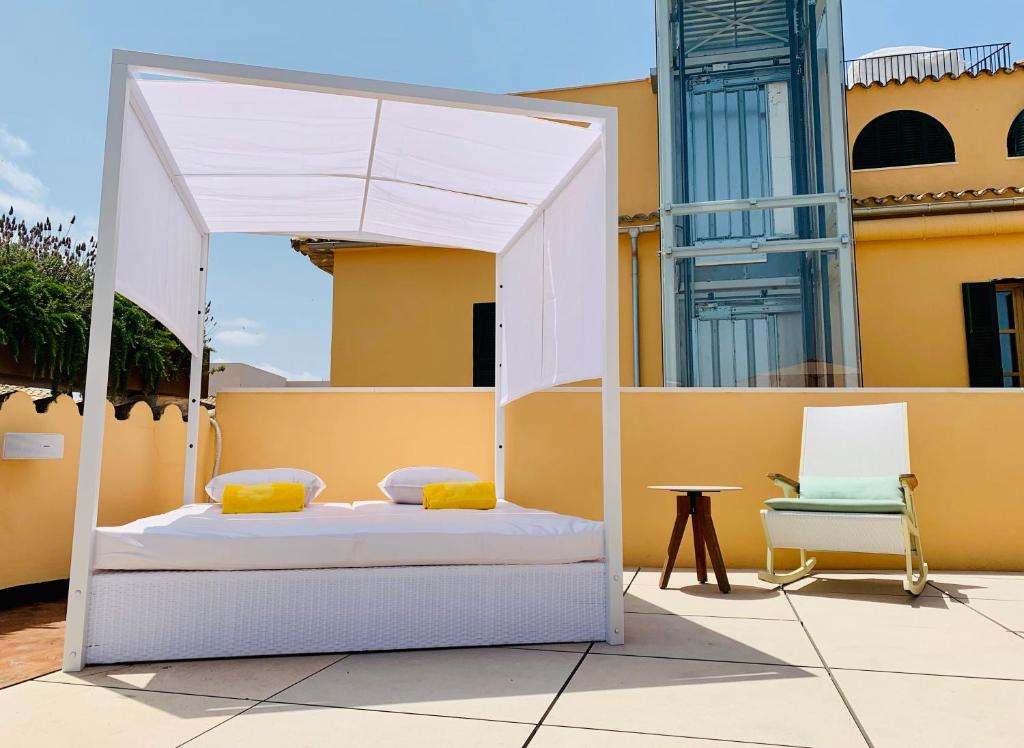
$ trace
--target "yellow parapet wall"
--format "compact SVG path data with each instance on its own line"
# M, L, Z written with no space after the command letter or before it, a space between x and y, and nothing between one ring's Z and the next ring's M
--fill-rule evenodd
M43 413L38 413L29 397L18 392L0 405L0 438L7 432L61 433L65 436L64 457L59 460L0 460L0 588L68 578L82 420L76 405L69 397L60 397ZM158 421L147 404L135 404L126 420L115 420L113 408L108 403L99 513L99 525L120 525L146 515L164 512L181 504L185 445L185 424L177 407L167 407ZM206 411L201 408L199 486L207 481L212 465L212 448Z
M713 498L714 515L727 563L734 568L762 566L765 548L758 513L762 500L777 494L764 475L771 471L797 474L803 406L909 402L913 466L921 481L917 495L926 556L933 569L1024 569L1024 468L1016 432L1024 417L1024 395L1021 391L951 390L626 390L622 397L624 543L626 564L660 565L674 513L671 497L645 489L656 483L721 483L745 486L743 491ZM486 480L492 477L493 396L488 390L441 391L228 391L218 395L218 419L225 433L223 470L277 466L301 467L319 473L329 485L321 500L344 501L381 497L375 485L390 469L412 465L444 465L472 470ZM522 504L601 519L599 394L595 391L554 391L532 395L511 405L507 417L507 497ZM874 556L824 554L819 559L824 567L898 567L900 560ZM680 565L693 564L689 549L679 558Z
M758 513L762 500L777 493L763 475L776 471L797 475L802 407L908 401L914 469L921 482L916 493L927 560L934 569L1024 569L1024 469L1017 433L1024 418L1024 393L1020 390L624 390L622 397L624 547L626 564L660 565L674 513L672 497L645 489L649 483L735 483L745 490L713 498L714 516L727 563L733 568L762 566L765 550ZM394 467L441 464L471 470L487 481L493 478L493 394L486 389L378 390L226 391L218 395L218 418L224 433L222 470L279 466L305 468L320 474L329 485L320 500L335 501L382 498L375 484ZM57 461L0 461L0 588L67 577L82 417L69 398L62 398L40 414L25 395L15 395L0 407L0 431L56 432L65 434L65 458ZM563 390L535 394L510 405L507 416L507 496L521 504L601 519L599 392L591 390ZM158 421L142 403L122 422L108 409L99 524L118 524L180 506L185 429L177 408L168 408ZM901 559L827 553L818 557L825 568L898 567ZM202 411L199 484L211 473L212 445L206 412ZM693 565L692 552L685 543L678 564Z

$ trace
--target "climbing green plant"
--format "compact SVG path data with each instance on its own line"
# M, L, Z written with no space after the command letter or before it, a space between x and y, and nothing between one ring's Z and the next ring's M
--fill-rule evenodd
M31 226L17 219L13 208L0 218L0 346L7 348L16 362L30 361L34 376L48 380L54 393L80 390L84 387L96 250L96 241L73 243L70 234L73 217L67 227L59 225L55 230L48 219ZM130 300L118 295L114 302L109 386L112 394L126 393L134 377L144 394L154 394L162 382L174 379L188 364L191 355L164 326Z

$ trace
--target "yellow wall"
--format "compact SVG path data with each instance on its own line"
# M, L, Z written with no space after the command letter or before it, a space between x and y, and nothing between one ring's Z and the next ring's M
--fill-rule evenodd
M494 301L494 256L487 252L419 247L386 247L335 251L334 271L331 382L336 386L472 386L472 303Z
M0 461L0 577L0 589L18 585L68 578L82 420L77 407L69 397L58 398L45 413L38 413L28 396L17 393L0 405L0 435L7 432L63 433L65 438L64 459ZM119 525L147 515L163 512L181 504L185 441L185 425L177 407L167 407L158 421L146 403L137 403L126 420L116 420L108 402L99 513L99 525ZM213 465L207 413L201 409L199 469L197 479L200 493Z
M922 111L938 119L952 135L956 152L956 164L907 167L856 171L852 173L852 193L858 197L894 195L1021 185L1024 169L1024 158L1008 159L1006 145L1008 131L1016 115L1024 109L1024 71L935 81L909 82L903 85L855 87L847 95L849 142L851 151L857 136L866 124L884 112L903 109Z
M865 386L890 387L968 387L969 381L961 284L1024 275L1024 234L1016 233L948 236L954 229L950 226L929 231L940 236L929 238L895 238L877 241L860 240L856 247L862 360ZM907 234L909 226L946 223L963 225L985 220L980 216L952 216L885 221L900 234ZM860 231L886 236L879 226L865 224Z
M917 496L927 558L934 569L1019 569L1024 567L1024 463L1019 456L1019 424L1024 421L1024 394L1020 391L727 391L649 389L622 393L624 551L626 564L660 565L674 510L671 497L646 490L648 484L680 482L737 484L745 490L714 499L714 515L727 562L734 568L762 566L764 545L758 515L762 500L776 493L764 475L772 471L797 474L802 406L909 402L912 464L921 481ZM451 465L493 477L493 396L490 391L454 389L429 392L274 391L224 392L218 396L218 420L225 434L221 471L286 465L312 470L327 480L326 501L380 498L376 483L395 467L422 464ZM58 461L0 461L0 588L67 577L81 421L71 400L63 398L39 415L27 397L17 394L0 408L0 431L41 431L65 433L65 459ZM508 497L521 504L601 519L599 393L586 390L538 393L511 404L507 416ZM158 422L142 403L122 422L108 409L99 523L118 524L179 506L185 428L176 408L168 408ZM830 568L894 567L898 559L825 553L820 562ZM213 446L207 419L202 411L199 485L210 475ZM693 564L692 553L684 546L679 565Z
M975 214L858 221L855 225L858 293L864 385L871 386L959 387L969 385L961 283L1024 276L1024 221L1014 213L979 213ZM1006 139L1011 122L1024 107L1024 73L990 75L852 89L847 96L851 154L857 134L874 118L891 110L908 109L926 112L944 124L955 142L956 164L852 171L852 189L857 197L911 194L1021 185L1024 174L1024 158L1007 158Z
M834 391L717 391L649 389L622 393L624 547L627 564L660 565L674 510L672 497L646 490L648 484L680 482L738 484L745 490L714 499L714 515L727 561L733 568L762 566L765 548L758 513L762 500L776 494L764 475L771 471L797 474L803 406L909 402L912 464L922 483L917 495L927 557L933 568L1019 569L1024 567L1024 463L1019 458L1018 424L1024 420L1024 395L1020 392ZM379 393L327 390L319 392L228 392L219 396L218 417L225 434L223 470L288 464L312 470L326 479L325 501L381 498L375 484L390 470L404 465L441 464L469 469L486 478L492 476L493 395L488 391ZM534 394L510 405L507 416L507 497L522 504L599 519L601 515L599 394L595 391L559 391ZM895 567L897 558L827 554L819 558L826 567ZM687 550L678 563L692 565L692 554Z
M656 211L659 206L657 96L653 93L650 80L645 78L641 80L526 93L530 97L614 107L618 108L619 144L619 214L628 215Z

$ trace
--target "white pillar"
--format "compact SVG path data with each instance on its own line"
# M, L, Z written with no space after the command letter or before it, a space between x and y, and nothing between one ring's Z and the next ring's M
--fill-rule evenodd
M603 514L605 541L608 610L606 634L608 644L624 644L624 607L622 583L622 544L620 396L619 328L619 251L618 228L618 152L617 117L613 113L605 122L606 228L604 295L604 362L602 383L602 458L604 499Z
M186 446L183 495L183 504L195 503L195 490L199 441L200 403L204 361L205 315L207 288L209 245L209 234L203 234L200 258L200 265L197 269L199 276L199 290L197 302L197 337L198 353L193 353L190 366L190 380L188 402L188 419L186 431Z
M497 498L505 499L505 411L501 403L503 395L502 376L502 365L504 336L502 315L503 277L502 268L503 258L499 253L495 258L495 371L494 404L495 449L494 456L494 480Z
M116 265L118 249L118 208L124 125L127 103L127 67L123 64L112 64L109 90L97 253L92 304L84 407L73 535L63 670L80 671L85 663L85 630L99 496L106 408Z

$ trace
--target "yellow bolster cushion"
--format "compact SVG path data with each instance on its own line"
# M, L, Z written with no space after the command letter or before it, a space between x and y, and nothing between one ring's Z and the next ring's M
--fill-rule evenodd
M423 488L423 503L425 509L471 509L484 510L496 508L496 495L494 482L484 481L482 482L455 482L426 484Z
M245 485L236 485L230 484L224 487L222 498L222 512L226 514L239 513L262 513L297 512L303 509L305 502L305 489L302 483L277 482Z

